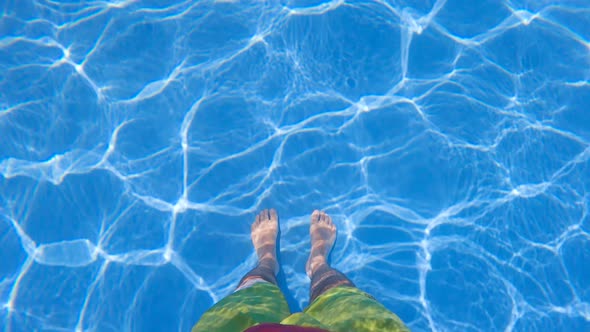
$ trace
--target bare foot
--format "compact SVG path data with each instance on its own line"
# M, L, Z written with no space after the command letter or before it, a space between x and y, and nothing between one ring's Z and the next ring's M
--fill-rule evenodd
M251 238L260 263L268 264L275 270L275 274L278 273L278 268L279 268L276 255L276 242L278 231L278 217L275 209L262 210L257 216L256 219L251 228Z
M311 246L312 246L310 255L306 265L306 271L308 276L311 277L316 268L323 264L327 263L327 257L334 244L336 236L336 227L333 223L329 215L322 211L314 210L311 217L310 233L311 239Z

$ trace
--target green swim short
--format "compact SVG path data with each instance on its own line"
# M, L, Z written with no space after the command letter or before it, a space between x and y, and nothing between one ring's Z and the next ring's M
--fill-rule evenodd
M268 282L261 282L231 294L216 304L202 316L199 322L193 327L192 332L238 332L261 323L279 323L287 325L307 326L321 328L335 332L409 331L399 318L369 295L353 287L341 286L330 289L320 296L301 313L290 314L287 302L278 287Z

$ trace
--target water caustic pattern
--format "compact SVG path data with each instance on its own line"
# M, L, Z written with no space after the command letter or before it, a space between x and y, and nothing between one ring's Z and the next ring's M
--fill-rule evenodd
M590 112L590 10L586 1L285 1L281 2L199 1L18 1L3 2L0 23L0 324L7 331L188 331L206 309L231 291L256 260L247 232L257 210L274 206L280 212L282 278L294 311L307 304L308 280L303 269L309 252L308 217L314 207L329 211L340 230L332 258L335 266L402 318L413 331L545 331L590 329Z

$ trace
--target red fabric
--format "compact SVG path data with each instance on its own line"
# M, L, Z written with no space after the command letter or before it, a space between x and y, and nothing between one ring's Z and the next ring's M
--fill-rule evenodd
M251 327L243 332L329 332L329 331L322 329L310 327L304 327L289 325L273 324L267 323L262 324Z

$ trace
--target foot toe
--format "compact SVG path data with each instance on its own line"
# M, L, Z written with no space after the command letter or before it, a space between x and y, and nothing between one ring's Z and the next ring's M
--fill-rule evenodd
M317 213L316 222L322 224L330 225L331 223L331 218L328 214L323 211L317 211Z
M311 221L312 223L316 223L320 221L321 216L321 212L318 210L314 210L311 217Z
M277 220L278 218L277 211L274 209L270 209L269 212L269 216L271 220Z

